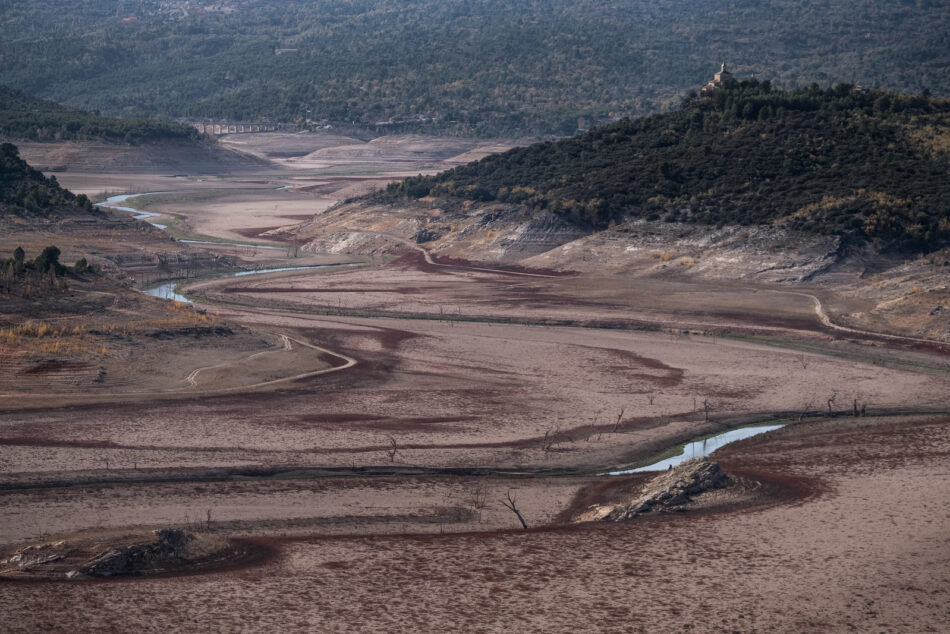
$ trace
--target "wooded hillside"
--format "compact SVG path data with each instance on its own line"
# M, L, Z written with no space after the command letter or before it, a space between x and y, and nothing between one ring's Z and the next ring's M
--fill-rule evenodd
M135 118L123 119L101 116L96 113L73 110L55 102L36 98L5 86L0 86L0 138L11 140L52 141L72 140L77 141L96 140L136 144L157 141L176 141L197 142L202 137L194 127L175 122Z
M614 116L636 116L672 109L690 89L707 81L723 60L742 74L769 76L784 88L843 80L916 94L928 87L935 95L950 96L950 4L941 0L707 0L701 3L672 0L479 0L309 0L303 3L248 0L196 3L179 0L85 0L67 6L57 0L2 3L0 26L0 82L77 107L110 115L250 121L261 120L370 127L378 132L435 131L472 135L566 135Z
M61 187L54 176L48 178L21 159L17 147L9 143L1 143L0 148L0 217L8 214L24 216L51 216L66 213L92 213L96 209L86 195L82 194L77 196L68 190Z
M517 148L428 178L412 178L391 186L377 197L439 197L522 204L538 210L550 210L586 227L601 228L628 218L711 224L777 224L812 232L861 236L917 249L930 249L950 241L950 105L948 101L876 91L859 92L847 83L823 90L816 86L790 91L774 91L769 83L751 80L706 96L691 95L676 112L610 124L569 139Z

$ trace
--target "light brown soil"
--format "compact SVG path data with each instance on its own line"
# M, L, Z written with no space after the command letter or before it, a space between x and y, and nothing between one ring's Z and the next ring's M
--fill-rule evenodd
M209 302L206 313L241 334L217 350L181 336L140 350L138 330L111 375L127 380L107 399L86 390L0 399L0 542L16 546L48 535L84 531L91 535L201 523L222 537L243 536L278 554L264 563L209 575L122 582L2 583L0 598L11 631L113 629L144 631L289 630L350 631L940 631L948 620L950 499L947 349L937 342L865 332L868 321L841 318L880 303L874 293L844 293L835 285L704 274L647 252L626 267L597 266L594 244L573 273L557 258L532 270L425 257L411 237L427 221L385 208L370 223L335 209L291 232L269 230L374 179L391 178L409 165L437 164L466 148L413 155L414 139L395 140L393 148L334 138L311 150L298 144L279 157L281 139L245 139L259 156L310 167L274 176L241 176L187 184L185 194L151 200L149 210L174 214L180 231L253 241L309 242L316 262L318 247L363 258L364 266L192 282L187 291ZM595 474L644 459L677 443L738 424L775 418L802 423L727 447L716 458L738 483L732 489L704 494L686 513L649 515L627 523L570 523L584 509L637 494L649 475L606 478ZM72 316L143 318L162 303L132 302L111 309L102 294L95 310L74 308ZM59 373L81 372L70 358L43 362L15 375L38 386ZM160 394L140 392L151 371L156 386L176 376L185 384ZM531 529L525 532L501 502L510 491ZM455 255L497 239L471 231ZM263 261L264 255L234 253L238 265ZM148 254L164 238L145 228ZM127 238L110 253L126 253L138 242ZM537 256L536 245L505 252ZM299 191L276 191L283 178ZM151 191L169 190L153 175ZM848 416L863 405L870 417ZM812 421L831 408L834 418ZM744 272L753 259L734 263Z
M162 142L137 146L117 143L95 142L71 142L49 143L24 142L16 140L21 157L41 171L60 174L72 172L103 173L198 173L209 174L268 169L268 163L250 155L209 144L179 143Z
M945 536L950 480L940 468L950 451L950 420L854 419L804 424L731 446L718 458L728 470L762 482L757 500L738 509L668 515L625 523L589 524L567 528L438 536L364 536L270 541L282 554L273 562L239 572L122 584L78 584L4 585L0 602L19 616L12 631L73 629L78 614L89 627L106 627L120 618L125 626L145 631L259 628L296 628L346 632L358 627L394 631L499 630L595 631L941 631L948 617L948 545ZM61 609L49 611L44 608L54 596Z

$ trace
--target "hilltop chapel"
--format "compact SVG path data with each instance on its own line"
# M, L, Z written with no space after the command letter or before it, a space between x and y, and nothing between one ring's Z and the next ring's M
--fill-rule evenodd
M716 90L721 87L730 85L736 82L735 77L726 68L725 62L723 62L720 71L714 75L714 79L706 84L700 91L704 93Z

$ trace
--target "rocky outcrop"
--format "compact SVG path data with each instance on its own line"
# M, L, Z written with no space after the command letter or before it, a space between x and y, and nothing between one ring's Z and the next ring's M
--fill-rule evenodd
M691 500L692 496L714 489L723 488L732 482L719 465L702 458L697 458L685 462L655 478L646 487L641 496L628 505L616 507L602 519L610 521L620 521L634 518L638 515L653 511L669 511L682 510Z
M411 238L417 243L424 243L433 241L438 239L442 236L440 233L427 228L422 228Z
M250 561L265 552L246 543L236 543L220 535L205 532L193 533L178 529L149 530L135 529L128 532L85 532L60 541L48 541L21 547L0 559L0 580L72 580L157 574L173 574L196 570L208 570Z
M13 555L6 560L0 561L0 565L5 565L19 569L28 571L35 567L64 559L66 554L63 550L65 542L60 541L54 544L31 545L19 550Z
M159 567L182 558L181 553L194 536L179 529L162 529L155 532L156 540L152 542L136 544L121 548L114 548L100 554L87 562L78 570L79 574L97 577L108 577L122 575L133 575Z
M643 487L636 498L631 501L619 503L594 505L574 517L574 522L605 521L620 521L632 519L644 513L656 512L679 511L685 510L694 497L704 492L729 486L734 483L718 464L710 462L704 458L697 458L685 462L657 476Z

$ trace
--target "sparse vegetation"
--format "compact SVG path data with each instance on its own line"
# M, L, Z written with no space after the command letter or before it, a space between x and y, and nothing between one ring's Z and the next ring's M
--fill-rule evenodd
M150 318L121 321L106 320L101 322L77 323L81 317L65 322L55 322L47 320L30 320L0 329L0 343L26 353L49 355L68 355L86 358L109 357L114 350L103 342L121 338L130 338L164 332L172 332L197 328L213 328L218 324L216 315L199 312L189 305L178 302L167 302L163 305L164 311Z
M71 274L95 273L95 268L90 266L84 257L79 259L74 267L68 267L60 263L59 259L61 252L59 248L51 245L47 247L31 261L27 261L22 247L18 247L14 250L12 259L0 260L0 292L12 292L27 297L43 291L68 289L64 276Z

